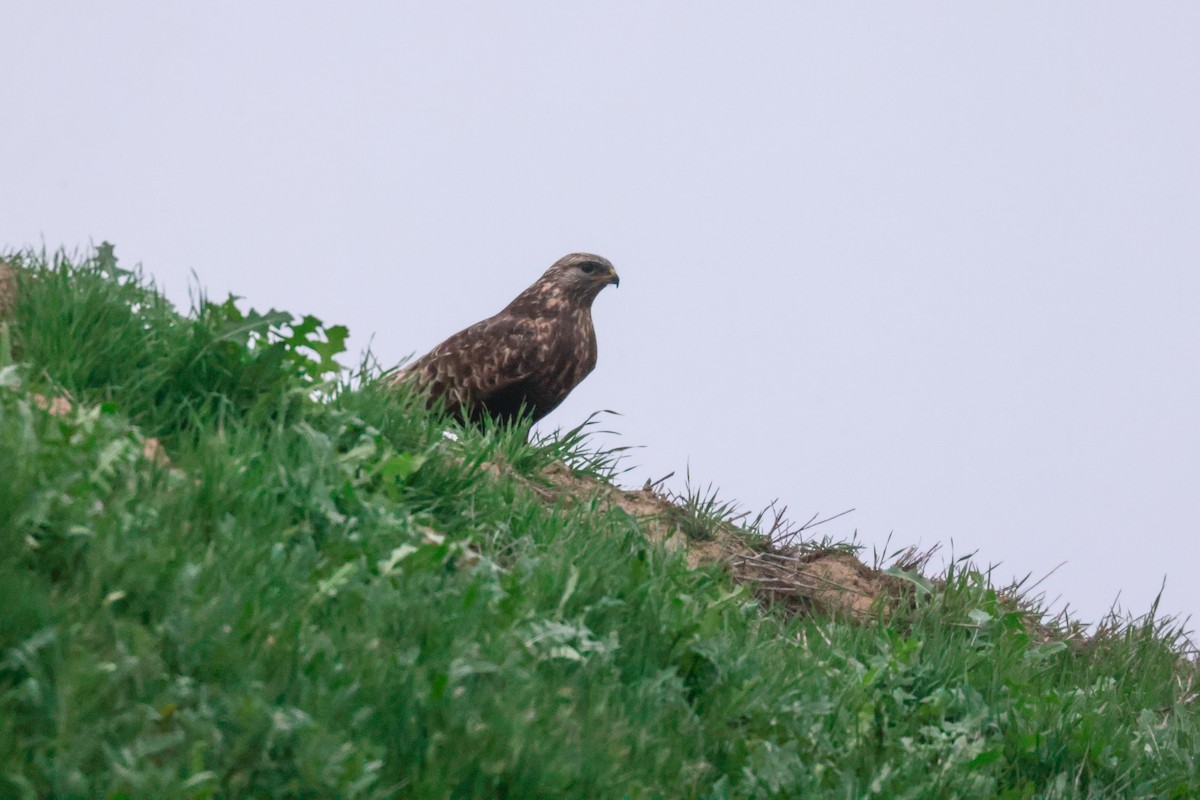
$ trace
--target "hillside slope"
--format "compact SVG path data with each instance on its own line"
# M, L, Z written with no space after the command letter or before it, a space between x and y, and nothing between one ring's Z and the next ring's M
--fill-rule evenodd
M16 253L17 302L0 325L0 740L0 797L580 797L972 797L1198 797L1200 778L1195 662L1178 627L1150 615L1085 637L1042 620L1028 601L998 590L967 563L931 580L906 565L883 573L858 563L847 545L807 542L779 520L739 529L715 497L669 498L611 487L614 454L594 451L582 429L526 444L526 429L456 429L412 398L378 388L369 369L350 382L335 367L345 330L308 317L240 310L232 299L180 314L137 274L122 271L107 244L87 259Z

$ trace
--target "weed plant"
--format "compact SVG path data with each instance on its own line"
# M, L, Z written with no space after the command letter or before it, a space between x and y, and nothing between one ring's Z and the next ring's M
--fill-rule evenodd
M0 797L345 798L822 798L1188 798L1200 796L1194 664L1179 626L1153 617L1110 624L1090 640L1068 642L1034 633L1038 610L1002 597L979 570L959 565L872 622L787 617L761 606L718 569L690 569L684 558L648 541L628 514L577 503L549 505L520 478L560 459L603 479L613 476L617 453L591 451L584 429L526 444L526 428L459 428L369 372L349 378L335 364L346 330L278 312L243 311L233 299L179 313L105 246L86 259L19 253L19 307L0 338L0 636ZM730 523L712 491L696 494L690 513L719 515L704 531ZM147 438L156 437L170 462L148 456ZM71 411L54 413L45 398L68 397Z

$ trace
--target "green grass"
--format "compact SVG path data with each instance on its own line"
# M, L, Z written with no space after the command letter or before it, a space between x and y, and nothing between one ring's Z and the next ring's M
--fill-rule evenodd
M624 512L567 502L551 507L523 479L560 459L599 477L613 475L617 454L591 449L583 428L526 444L526 429L455 430L411 397L379 388L370 370L346 377L332 368L346 331L313 319L242 311L231 301L179 313L104 248L85 260L20 252L20 303L0 336L0 777L0 797L357 798L532 797L1083 798L1200 796L1200 732L1187 639L1170 620L1111 621L1086 641L1049 638L1030 605L1005 601L980 571L962 563L869 624L822 617L791 618L765 608L717 568L697 570L647 539ZM729 511L710 490L695 494L691 516ZM69 396L74 410L60 417L41 408L34 394ZM158 437L172 463L157 463L143 454L145 438Z

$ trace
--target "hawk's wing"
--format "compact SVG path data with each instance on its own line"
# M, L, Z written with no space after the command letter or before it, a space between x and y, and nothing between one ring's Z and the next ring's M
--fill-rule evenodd
M487 406L490 398L506 398L509 393L516 393L533 376L539 361L545 358L544 350L550 346L547 326L532 319L499 314L454 334L397 376L398 381L413 380L433 396L443 398L447 412L466 417L481 404Z

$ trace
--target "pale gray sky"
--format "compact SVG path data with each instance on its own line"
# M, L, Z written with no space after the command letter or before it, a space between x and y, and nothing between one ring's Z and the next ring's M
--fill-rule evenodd
M623 281L596 301L600 367L546 423L570 427L596 408L618 409L619 443L635 445L629 482L684 471L755 508L777 497L799 518L857 508L829 531L873 544L943 543L1001 565L998 577L1061 568L1044 586L1093 619L1121 592L1124 607L1145 612L1166 574L1165 610L1200 612L1200 368L1200 4L1179 3L601 3L7 2L1 5L0 246L80 247L108 238L126 266L139 262L185 307L191 269L208 291L349 325L355 352L368 343L390 364L499 309L566 251L589 250L613 259Z

